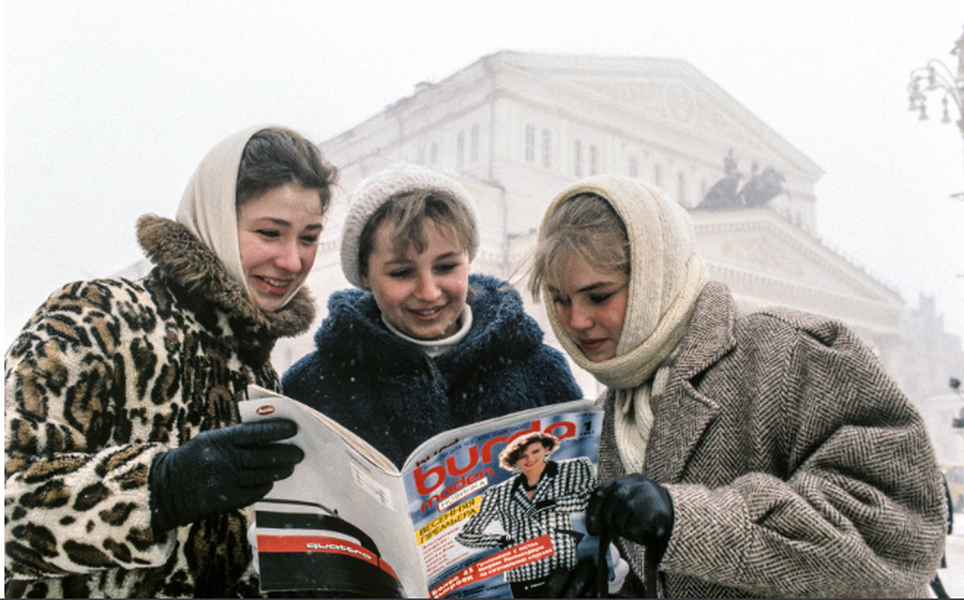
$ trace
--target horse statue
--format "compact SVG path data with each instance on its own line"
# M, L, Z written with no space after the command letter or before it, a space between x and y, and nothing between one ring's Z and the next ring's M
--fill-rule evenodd
M738 168L733 149L730 150L724 158L725 176L714 184L706 193L703 200L697 208L711 210L730 210L742 208L753 208L765 205L771 199L786 192L783 187L784 176L772 167L766 167L761 173L758 164L754 161L749 179L741 186L744 175Z

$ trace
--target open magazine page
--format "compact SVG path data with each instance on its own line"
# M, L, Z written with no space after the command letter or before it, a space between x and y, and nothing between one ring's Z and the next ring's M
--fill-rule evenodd
M323 590L334 595L383 597L424 596L427 590L423 568L414 540L402 478L394 466L365 442L330 419L299 402L250 385L249 400L240 403L242 421L269 418L290 418L298 423L300 432L290 441L303 449L307 457L296 468L292 476L276 483L266 498L256 504L258 558L262 591Z
M418 551L424 563L430 597L512 597L514 585L523 589L538 582L557 566L573 569L578 559L596 554L599 539L586 535L584 516L589 495L596 484L596 461L603 413L592 410L593 402L586 400L530 410L437 436L414 452L402 470ZM507 448L513 450L523 444L529 456L523 456L511 467L500 463L500 453ZM538 484L529 491L525 472L539 468ZM555 447L544 453L546 443Z

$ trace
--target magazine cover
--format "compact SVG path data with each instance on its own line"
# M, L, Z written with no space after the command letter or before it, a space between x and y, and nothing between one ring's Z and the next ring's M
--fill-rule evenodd
M383 597L509 597L536 584L554 567L572 568L578 559L595 553L599 541L585 534L584 514L589 495L596 484L596 461L602 413L594 410L592 401L584 400L533 409L445 432L420 445L400 470L363 440L324 415L297 401L251 385L248 400L241 403L242 420L286 417L298 422L299 432L291 441L307 454L290 478L277 482L267 497L257 503L254 539L262 592L318 591L330 595Z
M578 559L596 554L599 539L586 535L584 515L589 496L596 485L596 464L602 412L586 411L525 417L511 424L451 442L431 455L422 455L415 465L406 465L404 481L419 551L423 561L431 597L513 597L513 588L526 589L529 582L538 582L556 567L574 568Z

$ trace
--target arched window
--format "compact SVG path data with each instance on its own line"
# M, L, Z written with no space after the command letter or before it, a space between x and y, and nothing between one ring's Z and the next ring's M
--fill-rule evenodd
M479 153L479 146L480 140L479 125L475 123L471 126L470 143L470 162L477 162Z
M573 161L573 172L576 177L582 177L582 146L580 140L574 140Z
M458 168L462 168L464 166L465 158L465 135L464 131L459 131L457 135L457 164Z
M525 138L525 158L526 162L535 162L535 127L531 124L526 125Z

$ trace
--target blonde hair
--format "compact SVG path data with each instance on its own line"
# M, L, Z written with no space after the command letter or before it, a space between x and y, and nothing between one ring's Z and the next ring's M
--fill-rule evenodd
M533 256L528 287L533 298L538 300L544 285L550 286L563 280L574 258L580 258L596 271L630 273L630 246L626 226L610 203L599 195L590 193L579 193L565 200L547 220Z

